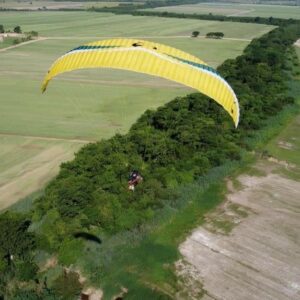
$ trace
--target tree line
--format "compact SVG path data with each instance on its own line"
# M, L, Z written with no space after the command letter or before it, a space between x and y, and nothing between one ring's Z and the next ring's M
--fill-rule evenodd
M117 14L130 14L136 16L152 16L174 18L182 18L203 20L235 22L250 23L264 24L278 26L284 26L290 24L299 24L299 20L293 19L284 19L271 16L269 17L263 17L255 16L257 17L247 16L228 16L211 14L194 14L180 13L164 11L147 11L143 9L170 6L170 4L161 5L162 1L154 1L154 5L152 1L147 1L142 5L138 5L133 3L123 4L113 7L101 7L103 8L91 7L86 9L90 11L101 12L109 12ZM199 1L196 2L199 3Z
M218 68L218 72L231 84L239 98L241 110L241 118L239 128L234 130L228 116L218 105L203 95L197 93L176 99L155 111L146 111L131 128L127 135L117 135L110 139L85 146L77 153L74 161L62 164L60 174L46 188L44 196L37 201L34 213L35 219L42 219L51 212L59 222L52 227L53 238L71 231L78 226L87 230L94 226L99 226L106 232L113 234L119 231L134 228L153 216L156 210L163 206L170 197L169 189L192 181L214 167L219 166L227 160L239 160L241 149L247 148L246 139L262 127L267 119L280 111L285 105L293 103L294 99L287 95L286 75L284 71L286 64L285 58L287 49L296 39L299 30L299 26L290 26L276 29L258 39L253 40L245 50L244 54L234 59L227 60ZM127 191L128 173L134 169L140 170L145 179L144 183L139 186L134 193ZM53 242L49 248L57 248L61 244Z
M21 27L18 25L14 27L13 32L16 33L22 33ZM6 30L6 32L3 24L0 24L0 33L4 33L7 32L7 33L11 32L10 30Z

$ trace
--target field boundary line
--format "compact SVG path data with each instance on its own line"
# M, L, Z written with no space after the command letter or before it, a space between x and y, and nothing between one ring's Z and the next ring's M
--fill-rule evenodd
M185 86L179 83L173 82L170 81L166 79L167 82L161 83L157 81L157 82L150 83L152 82L145 82L121 81L108 80L94 79L88 79L77 77L72 76L68 75L70 77L61 79L61 81L68 82L74 82L92 84L102 84L108 86L112 86L118 85L116 86L140 87L151 88L156 87L170 89L174 88L183 89L192 89ZM5 71L0 71L0 77L4 75L24 75L31 76L30 78L34 80L40 80L40 78L45 75L44 74L32 73L24 72L26 71L18 72L11 71L3 70Z
M96 140L81 139L65 138L42 136L23 135L15 133L0 133L0 137L18 137L29 138L38 140L53 141L62 141L74 143L82 143L86 144L87 143L96 142Z
M76 36L54 36L52 37L47 37L44 39L53 40L69 40L94 39L117 39L122 37L114 36L89 36L85 37L85 36L80 37ZM194 39L201 38L206 38L206 36L202 35L200 35L196 38L191 37L191 35L178 35L174 36L128 36L122 38L133 39L147 39L151 38L160 39L164 39L183 38L190 38ZM219 40L232 40L250 42L252 41L252 39L240 38L229 37L225 37Z
M246 15L250 13L255 12L255 9L250 9L248 10L240 11L240 12L227 15L228 17L235 16L241 16Z
M35 39L24 42L4 48L0 49L0 52L4 52L8 50L20 47L24 45L25 45L36 42L46 40L49 38L45 37L41 37L36 39Z

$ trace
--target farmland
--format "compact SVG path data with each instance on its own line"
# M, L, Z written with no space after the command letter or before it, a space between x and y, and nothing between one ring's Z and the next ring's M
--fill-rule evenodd
M300 7L298 6L269 5L239 4L233 4L215 3L211 3L202 3L190 5L186 5L163 7L155 8L154 11L165 11L177 13L198 14L209 14L211 13L215 15L236 16L269 17L288 18L300 19Z
M251 172L246 171L232 181L228 181L228 191L225 202L215 211L206 217L206 225L196 228L192 233L180 246L180 252L184 259L177 262L178 274L183 274L185 281L190 283L187 287L191 291L200 286L207 300L220 298L233 299L299 299L300 290L298 282L294 280L299 277L299 231L295 228L299 228L299 183L300 167L299 154L300 150L299 135L300 116L298 115L281 133L267 144L265 149L271 157L259 159L253 167Z
M118 132L126 132L130 126L145 109L154 108L176 97L190 93L190 89L165 80L123 71L101 70L92 70L78 71L59 77L51 84L46 94L40 95L40 85L44 74L53 61L62 54L81 43L106 37L129 36L137 36L168 44L190 52L202 58L213 66L217 66L227 58L238 56L249 42L246 40L258 36L274 27L254 24L242 24L238 26L222 22L222 29L231 40L209 40L201 38L193 39L189 37L192 30L217 30L219 23L206 21L161 19L144 17L118 16L107 14L80 12L1 12L0 18L5 28L10 29L19 24L24 31L36 30L44 39L1 52L0 73L1 82L0 87L0 137L1 147L0 154L1 162L0 166L1 178L0 182L1 200L1 209L40 188L56 173L60 162L71 158L74 152L87 142L109 137ZM14 188L8 185L12 183Z
M231 299L298 299L300 291L298 282L294 279L299 277L299 231L295 228L299 228L299 187L300 164L299 155L300 147L299 130L300 120L299 109L298 114L281 132L268 142L262 149L267 156L259 158L250 170L245 169L243 173L227 181L227 194L223 203L213 212L206 216L206 223L194 230L191 234L179 247L182 258L177 263L177 273L189 284L184 287L191 298L196 290L205 295L203 299L216 299L224 297ZM297 96L299 105L299 87L294 86L291 90ZM296 50L300 59L299 46Z
M116 6L120 3L116 2L82 2L62 1L56 2L58 1L44 1L40 0L26 1L16 1L12 0L14 1L0 1L0 8L6 9L29 10L35 10L58 9L62 9L66 8L71 9L82 9L88 7L94 6L95 7L111 7Z
M282 21L275 30L255 40L243 51L251 40L275 27L262 25L150 17L138 17L90 12L0 12L6 31L19 24L24 31L39 31L39 39L0 49L0 258L0 299L78 299L81 293L98 295L97 299L224 299L296 299L300 292L299 283L294 279L299 277L299 204L296 199L299 192L299 118L295 118L299 112L299 60L292 46L299 37L299 24L292 20ZM54 60L71 49L89 41L120 36L138 37L168 44L195 54L213 66L221 65L218 70L231 85L238 97L241 109L241 119L237 130L217 104L198 93L190 94L191 89L163 79L117 70L88 69L60 75L52 81L44 95L40 89L41 81ZM132 193L128 189L128 172L138 170L144 178ZM225 38L218 40L204 38L205 33L212 30L225 32ZM59 164L73 158L76 151L76 159L62 165L59 175L47 184L58 172ZM191 38L193 30L200 30L200 37ZM240 57L222 63L226 58ZM147 108L156 109L142 114ZM110 137L116 133L128 134ZM104 138L109 140L94 143Z
M8 37L9 38L5 38L3 42L0 42L0 49L2 48L6 48L14 44L14 38Z
M190 36L192 31L198 30L202 33L209 31L213 31L222 29L226 37L245 39L251 39L269 31L272 27L266 25L250 24L239 24L239 26L230 22L203 21L191 20L181 20L153 17L133 17L129 15L118 15L99 13L83 12L6 12L0 12L0 18L5 28L12 30L16 24L21 25L24 32L33 30L39 32L40 36L55 37L65 37L87 38L89 39L105 37L130 37L134 36L143 37L163 37L161 38L181 36L185 35Z

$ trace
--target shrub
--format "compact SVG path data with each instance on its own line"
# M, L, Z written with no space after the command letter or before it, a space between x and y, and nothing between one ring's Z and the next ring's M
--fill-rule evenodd
M16 26L13 31L16 33L22 33L21 27L20 26Z
M54 281L53 286L54 293L63 298L61 299L68 300L72 300L77 299L80 294L82 287L82 286L79 281L79 276L76 272L72 272L72 271L68 272L64 271L65 272Z

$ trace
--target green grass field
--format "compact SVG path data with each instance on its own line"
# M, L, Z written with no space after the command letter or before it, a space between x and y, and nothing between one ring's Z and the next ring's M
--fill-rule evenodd
M278 159L282 161L286 161L291 164L297 166L298 175L300 175L299 171L300 163L300 140L299 136L300 116L299 116L288 126L271 142L267 145L266 149L268 150L269 154Z
M116 6L120 3L118 2L103 2L83 1L79 2L67 1L60 1L34 0L21 0L23 1L7 0L9 1L0 0L0 8L21 9L28 9L32 10L43 9L48 8L46 9L77 8L77 9L94 6L95 7L111 7Z
M193 20L189 19L183 20L155 17L150 17L123 15L118 15L88 12L0 12L0 19L5 28L12 30L16 25L20 25L24 32L33 30L39 32L40 36L53 37L78 37L82 38L86 37L91 39L99 37L130 37L134 36L143 37L173 37L185 35L190 36L193 31L198 30L202 34L211 31L223 30L225 37L247 39L251 39L268 31L273 27L259 24L246 24L242 23L238 24L230 22L205 21Z
M290 167L286 167L284 171L285 175L287 175L297 180L300 180L300 138L299 134L300 118L299 114L284 130L282 130L278 136L268 143L266 149L270 155L281 161L284 161L290 164ZM300 87L298 84L294 89L294 93L297 98L298 107L300 105ZM300 63L300 47L295 47ZM298 72L297 79L300 80L300 67L295 68Z
M20 24L24 31L35 30L48 39L36 41L29 44L19 45L15 48L0 52L0 174L0 203L12 203L43 186L55 173L60 162L72 158L73 152L81 147L84 142L108 138L117 132L124 133L137 118L148 108L153 109L174 98L191 92L192 90L169 81L141 74L112 70L83 70L62 75L52 81L45 95L41 95L40 86L43 78L53 61L61 55L82 43L106 36L112 37L121 36L141 36L182 49L200 57L209 64L215 67L227 58L233 58L240 54L247 44L248 40L239 40L260 35L274 27L262 25L242 24L243 28L238 28L237 24L190 20L159 19L148 17L116 16L109 14L78 12L0 12L0 19L6 29ZM187 36L195 29L213 28L217 30L218 26L227 31L230 36L238 40L211 40L202 38L193 39Z
M15 38L9 37L5 38L4 38L2 42L0 42L0 49L3 48L4 48L14 45L14 42Z
M48 181L52 177L58 172L58 168L61 162L72 158L74 151L76 151L84 144L79 142L41 139L31 137L0 135L0 155L1 159L0 168L0 188L1 192L0 203L0 211L6 208L15 202L36 191L40 190Z
M268 17L289 18L300 19L300 6L294 6L272 5L238 4L233 4L215 3L202 3L191 5L185 5L155 8L154 11L165 11L177 13L198 14L207 14L211 13L215 15L236 16L253 16Z

